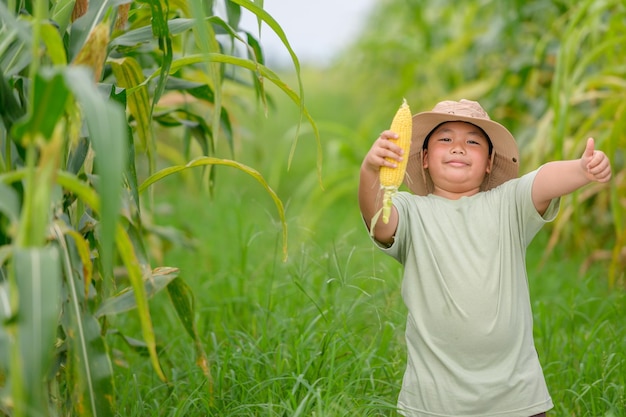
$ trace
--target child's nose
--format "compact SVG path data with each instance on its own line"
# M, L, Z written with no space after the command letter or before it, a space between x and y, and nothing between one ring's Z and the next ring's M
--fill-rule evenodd
M455 142L451 148L451 152L456 154L457 153L464 154L465 152L465 150L462 144L462 143Z

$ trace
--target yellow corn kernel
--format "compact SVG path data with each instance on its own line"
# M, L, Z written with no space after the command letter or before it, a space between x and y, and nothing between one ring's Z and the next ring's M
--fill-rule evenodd
M379 178L381 187L383 191L383 199L382 216L384 224L388 223L391 210L392 202L391 198L397 191L404 179L410 149L412 134L412 116L410 108L405 99L393 118L390 130L396 133L399 137L394 141L404 150L403 159L399 162L388 158L388 160L397 164L394 168L384 166L380 168Z

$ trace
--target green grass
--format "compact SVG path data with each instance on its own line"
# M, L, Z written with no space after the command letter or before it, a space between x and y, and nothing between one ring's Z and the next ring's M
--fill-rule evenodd
M626 308L626 297L623 290L612 290L607 289L606 270L600 267L583 277L579 276L577 259L567 259L566 254L558 253L552 257L552 264L532 280L533 288L536 344L555 405L553 415L564 416L622 416L626 415ZM537 245L533 252L539 252Z
M296 203L287 211L290 229L289 260L281 262L280 232L271 200L250 180L236 174L222 177L213 200L201 193L181 193L182 183L169 178L156 192L155 222L186 230L194 240L194 247L172 246L166 251L164 265L181 267L181 275L193 290L196 298L196 321L212 367L213 393L196 364L191 340L185 335L165 294L160 294L150 302L162 358L170 384L159 381L146 361L135 360L137 354L117 340L112 344L118 351L117 387L121 416L392 416L405 364L403 335L405 311L400 295L401 269L393 260L374 250L361 224L355 201L342 200L338 217L321 216L325 227L303 226ZM531 245L528 261L535 320L536 344L556 407L549 416L626 416L626 323L625 292L607 289L605 265L595 265L585 277L578 274L581 255L569 255L556 250L543 268L538 267L547 236L546 230ZM131 337L139 335L133 315L118 318Z

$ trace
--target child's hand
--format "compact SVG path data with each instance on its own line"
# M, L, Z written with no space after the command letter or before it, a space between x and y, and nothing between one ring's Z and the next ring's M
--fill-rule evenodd
M611 169L610 162L607 156L604 152L594 149L594 138L588 138L585 150L580 160L581 162L581 167L589 180L605 183L609 181L611 177Z
M388 160L385 158L390 158L398 162L404 157L402 149L400 146L396 145L394 139L398 138L397 133L385 129L374 143L364 159L364 165L369 169L373 171L379 171L381 166L396 167L397 163Z

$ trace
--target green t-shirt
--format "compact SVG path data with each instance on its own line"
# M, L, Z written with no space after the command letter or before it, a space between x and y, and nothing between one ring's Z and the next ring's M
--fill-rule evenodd
M404 415L413 417L432 416L471 416L526 417L552 409L552 403L534 345L532 316L525 262L526 247L543 225L557 216L560 200L554 198L543 217L535 210L531 197L532 184L537 170L486 192L453 200L432 195L418 196L403 192L397 194L393 201L399 213L399 221L394 242L390 247L379 247L404 265L402 296L408 310L406 329L407 365L397 405Z

